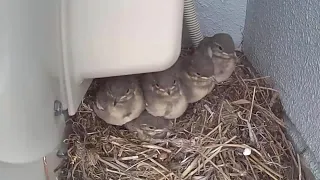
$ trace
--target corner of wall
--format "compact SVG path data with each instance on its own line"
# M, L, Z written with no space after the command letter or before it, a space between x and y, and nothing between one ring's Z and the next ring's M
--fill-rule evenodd
M316 161L315 155L308 146L298 130L284 111L284 120L286 128L286 134L289 140L291 140L293 146L300 158L302 162L302 164L306 166L305 170L304 168L305 173L309 176L315 176L313 177L308 177L308 180L311 180L315 178L315 179L320 180L320 163ZM308 174L308 170L309 168L310 172Z

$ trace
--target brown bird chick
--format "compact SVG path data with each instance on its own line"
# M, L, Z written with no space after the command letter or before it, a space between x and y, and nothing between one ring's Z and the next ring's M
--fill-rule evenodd
M186 111L188 104L185 96L181 88L180 80L177 75L179 71L178 67L176 64L168 69L160 72L149 73L142 75L141 82L145 100L146 102L146 110L152 115L157 117L159 116L163 117L167 119L174 119L179 117Z
M145 108L145 104L143 94L138 81L135 76L120 76L107 78L105 82L98 91L96 97L96 102L94 106L94 110L98 117L99 117L109 124L121 126L130 121L138 117Z
M212 47L212 60L214 68L214 77L217 83L219 83L227 80L231 75L235 69L236 65L237 57L235 51L235 46L234 42L232 38L229 34L225 33L218 33L213 36L204 38L204 39L199 45L199 49L204 49L208 47Z
M165 119L162 117L157 117L153 116L146 111L143 111L139 117L129 122L124 125L126 129L128 129L130 132L137 133L138 138L144 141L147 141L151 139L161 139L165 138L168 134L172 125L170 121L171 120Z
M211 47L207 46L199 46L194 52L191 56L184 57L180 57L178 61L181 65L180 77L183 90L187 98L188 103L192 103L196 102L200 100L204 97L210 92L211 92L215 85L215 82L213 77L214 73L214 68L212 58L213 53Z

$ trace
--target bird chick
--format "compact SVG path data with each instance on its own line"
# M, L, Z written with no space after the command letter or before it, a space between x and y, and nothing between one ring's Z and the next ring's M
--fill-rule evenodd
M180 57L178 61L181 65L180 77L183 90L187 98L188 103L192 103L196 102L200 100L204 97L210 92L211 92L215 85L215 82L213 78L214 72L214 68L212 60L213 53L211 47L201 46L196 49L194 53L190 56L184 57Z
M120 126L138 117L145 108L145 104L143 94L138 81L135 76L120 76L107 78L105 82L98 91L96 97L96 102L94 106L94 110L98 117L99 117L109 124L116 125Z
M162 117L157 117L153 116L146 111L143 111L139 117L125 124L124 127L130 131L130 132L137 133L138 138L144 141L147 141L151 139L161 139L165 138L168 134L172 125L170 121L171 120L165 119Z
M172 119L180 117L184 113L187 108L188 104L185 96L180 86L181 86L180 81L177 75L179 70L176 64L168 69L160 72L149 73L142 75L141 82L145 100L146 102L146 109L151 115L155 116L159 116L163 117L167 119Z
M199 44L199 48L201 49L205 49L207 47L211 47L212 51L212 60L214 68L214 77L217 83L219 83L227 80L231 75L235 69L236 65L237 57L235 53L235 46L234 42L232 38L229 34L225 33L218 33L211 37L205 37L203 41Z

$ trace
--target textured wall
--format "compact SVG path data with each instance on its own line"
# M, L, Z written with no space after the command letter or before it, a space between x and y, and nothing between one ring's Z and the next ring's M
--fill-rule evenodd
M216 33L221 32L225 32L231 34L237 46L241 43L242 39L242 33L245 21L246 7L247 0L195 0L196 8L198 16L200 23L201 29L204 35L211 36Z
M244 50L246 54L253 63L254 66L265 75L270 75L273 79L278 90L280 90L283 103L287 114L295 126L300 132L306 143L315 154L318 162L320 161L320 62L320 11L319 0L310 0L306 1L294 0L248 0L247 11L244 34Z

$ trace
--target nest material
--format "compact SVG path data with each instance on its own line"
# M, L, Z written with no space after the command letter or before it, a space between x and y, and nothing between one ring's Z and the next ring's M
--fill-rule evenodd
M71 117L73 131L67 141L69 145L68 157L59 168L60 172L60 179L94 180L103 179L114 180L121 179L136 179L159 180L170 179L215 180L276 180L280 179L293 180L304 179L300 164L291 144L287 139L285 135L284 123L282 119L282 108L278 92L271 87L267 82L268 77L261 77L257 75L243 55L238 53L241 61L230 79L216 86L212 92L199 102L191 104L183 117L176 119L170 137L162 140L152 140L148 142L142 142L124 128L106 124L95 115L91 107L96 90L99 85L99 80L94 81L75 116Z

